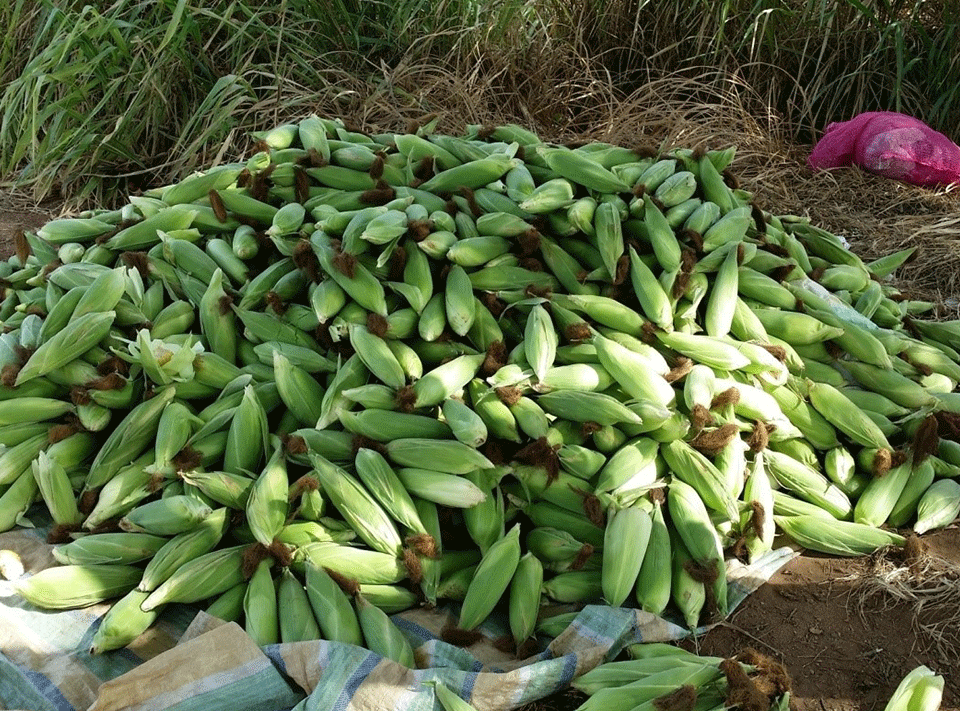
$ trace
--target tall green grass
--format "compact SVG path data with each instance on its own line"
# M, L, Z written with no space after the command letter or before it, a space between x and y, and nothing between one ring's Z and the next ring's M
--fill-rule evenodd
M93 5L79 0L11 0L0 7L0 22L7 30L0 43L0 180L32 189L38 199L58 191L77 202L103 200L117 188L173 180L224 155L242 150L246 133L313 110L343 114L362 123L400 117L385 104L426 111L445 108L444 91L474 117L511 117L547 133L576 130L579 112L667 76L694 77L711 67L718 82L736 80L764 98L764 111L780 116L798 141L811 143L826 124L868 110L897 110L915 115L960 141L960 0L333 0L279 0L266 8L236 0L117 0Z

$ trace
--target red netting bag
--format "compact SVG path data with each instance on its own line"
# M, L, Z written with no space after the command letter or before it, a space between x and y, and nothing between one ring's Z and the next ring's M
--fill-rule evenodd
M828 124L824 135L815 147L808 159L808 165L815 170L844 166L855 165L874 173L918 185L927 186L960 183L960 147L944 135L934 130L916 118L893 112L866 112L848 121Z

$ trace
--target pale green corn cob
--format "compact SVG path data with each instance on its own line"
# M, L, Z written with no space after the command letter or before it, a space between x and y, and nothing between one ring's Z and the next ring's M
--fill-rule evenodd
M328 568L347 578L355 580L361 584L395 584L407 577L407 572L400 560L394 556L377 551L345 545L334 542L320 541L300 547L295 553L295 564L312 563L319 566Z
M855 442L865 447L883 448L890 449L887 439L874 422L870 419L839 390L825 383L810 382L808 390L810 401L814 408L837 429L843 432Z
M788 385L772 389L770 393L780 406L781 411L815 448L821 450L827 450L840 446L836 431L830 423L803 398Z
M493 463L476 450L455 440L438 440L419 438L403 438L387 442L385 446L387 456L398 466L437 470L453 474L463 474L479 469L488 469L493 467Z
M486 357L483 353L479 355L462 355L424 374L412 387L415 396L414 407L428 407L440 404L447 398L453 395L473 379Z
M236 356L237 340L236 317L230 306L232 301L223 288L223 272L218 268L209 283L198 308L201 330L211 351L230 363L234 363Z
M325 495L368 545L380 552L396 556L401 554L403 543L395 524L385 510L371 495L364 486L344 470L318 455L311 453L310 460Z
M359 646L363 646L363 637L358 619L349 598L324 568L308 562L306 566L305 589L316 620L325 639Z
M775 531L773 490L764 466L764 452L757 452L750 466L750 472L743 491L743 499L748 505L747 515L743 523L747 547L752 561L772 548Z
M243 601L248 583L244 581L227 590L216 597L213 601L206 609L207 614L218 618L228 622L237 622L242 619L243 611Z
M509 619L512 635L518 647L533 636L540 607L541 589L543 582L543 564L529 552L521 557L510 585L509 608Z
M186 405L174 399L165 406L160 416L154 446L154 460L147 471L152 474L173 475L175 471L172 461L188 442L195 429L199 428L201 422Z
M707 511L703 501L694 488L677 479L673 479L668 486L668 504L671 520L686 549L697 564L714 575L715 581L712 585L718 610L721 615L725 615L727 606L725 567L721 541Z
M220 541L226 532L229 521L226 508L220 508L209 515L194 529L177 535L164 542L163 546L157 550L144 569L142 577L136 589L145 592L152 592L178 570L180 566L203 554L210 552Z
M198 556L180 566L173 574L151 593L141 605L141 609L148 611L170 602L192 603L216 596L244 581L242 565L243 557L246 546L240 545L221 549Z
M70 480L64 467L57 460L52 458L45 451L40 451L35 460L31 464L31 470L47 508L55 524L70 526L76 526L82 522L83 516L79 511Z
M663 213L652 200L649 195L643 194L643 219L649 240L659 263L665 272L671 272L678 269L681 263L681 248L672 228Z
M738 276L737 251L731 249L722 263L714 278L708 299L705 316L705 327L708 335L716 337L725 336L730 330L735 312L738 295Z
M461 629L470 630L475 629L489 616L510 584L521 558L519 540L520 529L518 524L512 528L502 539L489 548L482 558L475 575L468 588L460 613L458 625Z
M846 494L819 472L783 453L768 450L763 457L767 472L773 476L779 484L793 492L802 499L821 507L840 520L848 518L853 510L853 506Z
M690 358L695 362L704 364L719 370L737 370L750 365L750 359L733 346L719 339L715 339L709 336L682 333L675 331L671 333L657 332L657 338L666 346Z
M739 517L736 503L726 486L725 477L709 459L686 443L679 439L660 447L660 451L673 475L695 489L703 503L715 511L726 516L728 520L735 520Z
M671 547L670 534L665 521L663 511L663 496L658 491L659 495L650 494L653 502L650 532L646 549L637 578L635 588L635 598L641 609L655 615L661 615L670 601L672 576L671 567Z
M132 590L113 604L101 621L91 641L90 654L94 655L124 647L132 643L156 621L163 609L162 606L148 612L142 610L140 606L148 594L137 590Z
M933 483L936 475L932 460L928 457L923 462L914 465L911 474L897 500L887 519L887 524L893 528L902 528L913 518L917 511L918 503L923 495Z
M357 412L341 411L339 419L345 430L373 440L386 442L394 440L415 437L427 439L449 439L452 433L448 424L428 416L389 410L365 409Z
M261 461L269 446L266 412L253 385L248 385L243 388L242 398L230 423L223 460L223 469L233 473L252 472L258 470Z
M120 469L139 456L155 437L164 408L173 398L176 392L172 387L166 387L156 392L153 397L134 407L121 421L106 440L91 464L85 484L85 490L94 490L106 484Z
M138 506L121 518L119 526L125 531L148 533L155 535L172 536L195 528L213 512L211 508L195 498L183 495L177 495L164 498Z
M124 295L126 281L125 274L125 268L120 267L102 272L88 287L78 301L70 317L68 324L74 322L86 314L108 312L116 309L118 303Z
M369 602L361 592L357 592L353 598L359 623L368 648L385 658L390 659L408 668L415 668L416 664L412 647L402 632L383 610Z
M652 272L640 258L635 249L631 246L629 250L631 269L631 282L635 293L646 316L657 325L665 329L673 329L673 307L668 296Z
M456 334L464 336L468 333L476 318L476 307L474 294L468 275L462 266L454 264L448 273L444 293L444 303L447 323Z
M526 541L528 551L534 554L544 565L547 569L557 572L580 569L584 566L594 553L593 546L581 542L565 531L550 527L538 527L533 529L527 534Z
M527 317L524 333L523 345L527 361L531 366L536 377L541 380L546 372L553 365L558 344L558 335L549 314L542 304L536 304L530 311Z
M442 408L444 419L451 429L457 440L466 445L476 448L484 444L487 439L488 431L482 419L476 412L461 400L451 397L443 401Z
M537 401L546 412L561 418L579 422L595 422L601 425L615 425L619 423L641 424L641 418L612 396L597 392L565 390L556 390L538 395Z
M310 603L308 595L303 586L294 574L287 568L283 568L280 574L280 579L277 589L277 603L279 622L279 636L280 642L285 643L316 640L321 638L321 633Z
M779 516L775 519L778 526L792 539L806 548L833 555L846 556L857 556L869 554L878 548L889 545L902 546L905 539L898 534L855 522L830 520L816 516L803 515L799 516Z
M157 489L151 483L152 476L144 470L152 461L154 453L148 452L133 461L130 465L120 468L114 476L100 489L95 506L83 522L83 528L93 529L107 519L124 514L135 506L138 502L147 497Z
M398 477L410 494L438 504L459 508L470 508L484 501L488 496L466 477L434 470L412 467L400 467L396 471Z
M612 340L596 335L590 340L596 348L600 363L630 397L640 400L649 400L668 408L675 404L676 394L672 386L664 378L648 370L643 356Z
M543 376L534 386L538 392L561 391L604 391L614 383L614 377L598 363L570 363L565 365L559 365L548 369ZM595 348L590 344L582 344L594 349L592 354L596 355ZM557 352L558 356L563 347L559 347Z
M48 568L14 582L14 589L25 599L34 606L45 609L72 609L85 607L124 595L135 587L141 571L135 566L115 564L92 565L65 565Z
M407 381L403 369L384 339L372 333L363 325L351 324L349 331L350 342L360 359L370 372L385 384L394 388L402 388Z
M947 525L952 522L960 511L960 484L951 479L941 479L934 482L922 495L917 505L917 518L912 529L919 535Z
M89 313L70 322L66 326L37 348L20 369L14 384L18 386L32 379L46 374L71 362L96 345L107 335L114 321L115 311L108 311Z
M418 514L414 503L401 480L383 456L375 450L363 447L358 449L355 460L356 472L368 491L392 518L410 531L416 533L427 533L426 529Z
M601 572L596 570L577 570L560 573L545 582L543 586L543 593L550 598L559 603L583 603L600 600L602 593Z
M288 514L288 491L289 483L286 464L282 448L278 442L266 464L251 486L245 507L246 517L255 539L265 546L269 546L283 527Z
M97 564L116 564L129 565L151 558L167 543L167 538L149 534L120 532L91 534L79 537L72 541L54 548L52 552L54 558L62 564L84 565Z
M857 523L874 526L881 526L888 518L912 474L913 466L909 461L891 469L882 476L873 478L860 494L853 511L854 519Z
M649 540L652 526L652 520L649 514L637 506L630 506L608 514L604 540L602 575L602 589L604 599L610 606L620 607L633 590L636 583Z
M259 562L248 582L244 595L243 605L245 630L257 645L261 646L278 643L280 639L278 601L271 570L273 562L272 558L265 558Z

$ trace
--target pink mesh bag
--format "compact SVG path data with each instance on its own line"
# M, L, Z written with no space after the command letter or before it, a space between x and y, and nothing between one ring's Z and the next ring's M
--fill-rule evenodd
M960 147L944 135L934 130L916 118L893 112L867 112L859 115L849 121L829 124L824 135L815 147L808 159L808 166L816 170L844 166L855 165L871 172L917 185L927 186L960 183Z

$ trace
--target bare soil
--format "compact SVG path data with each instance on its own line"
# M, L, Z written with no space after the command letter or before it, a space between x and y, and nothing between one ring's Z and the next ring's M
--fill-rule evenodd
M24 196L14 193L0 191L0 259L5 259L14 253L14 235L21 230L36 230L59 213L61 207L58 203L50 202L38 206Z
M921 663L946 677L942 709L960 709L960 674L954 641L932 636L926 629L937 620L890 594L866 594L873 567L869 559L844 559L807 552L783 568L739 607L727 622L711 631L695 645L702 654L727 656L749 646L784 663L792 679L797 711L872 711L883 708L903 677ZM960 561L960 529L953 527L924 536L929 554L955 563ZM960 605L960 598L954 598L953 605Z

